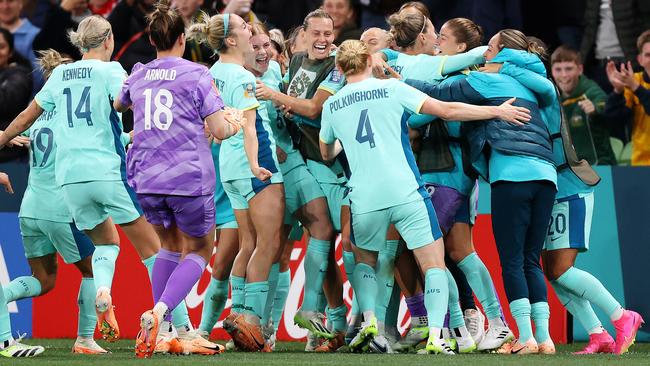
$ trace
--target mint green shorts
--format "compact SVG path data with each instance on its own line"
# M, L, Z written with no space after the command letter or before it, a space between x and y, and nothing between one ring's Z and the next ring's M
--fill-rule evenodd
M346 200L347 192L347 188L345 184L323 183L319 183L322 190L326 196L331 220L335 231L340 232L341 230L341 208Z
M137 200L134 190L124 181L118 180L116 181L93 181L67 184L62 187L65 201L73 217L74 222L79 230L90 230L102 223L110 216L115 224L124 224L132 222L142 216L143 212Z
M237 210L242 210L250 208L248 202L257 194L270 185L275 184L283 183L283 178L282 174L278 172L279 173L274 173L270 180L263 182L255 178L249 178L237 179L223 182L223 188L231 203L232 209Z
M383 209L360 214L355 214L352 209L351 222L351 241L361 249L378 252L385 248L387 230L390 224L394 224L400 235L406 243L408 249L413 250L427 245L442 237L442 235L434 209L429 199L423 199Z
M63 259L65 263L76 263L92 254L94 250L94 246L90 239L83 233L72 223L63 223L37 219L21 217L19 220L25 255L28 259L41 257L52 254L59 253Z
M233 220L219 225L217 226L216 227L217 230L224 229L238 229L238 225L236 220Z
M285 198L286 202L285 211L288 216L292 216L297 210L313 200L325 196L320 186L307 167L303 164L295 167L284 175ZM285 221L286 224L290 224L290 222Z

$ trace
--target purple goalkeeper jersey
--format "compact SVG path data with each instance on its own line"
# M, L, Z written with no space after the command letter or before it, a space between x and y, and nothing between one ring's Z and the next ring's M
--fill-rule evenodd
M136 63L130 76L125 82L120 95L120 102L124 105L131 105L134 113L134 141L127 157L128 182L137 193L189 196L214 194L216 180L214 166L210 148L204 132L204 118L222 109L224 104L216 89L212 76L206 67L177 57L167 57L154 60L144 65Z

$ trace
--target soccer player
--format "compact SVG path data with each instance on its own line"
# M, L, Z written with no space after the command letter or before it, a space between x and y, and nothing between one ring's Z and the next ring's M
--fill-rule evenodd
M402 12L390 16L389 21L395 42L402 49L403 53L399 53L386 49L374 56L375 65L382 65L387 58L390 70L394 69L401 77L436 83L440 82L449 74L457 74L453 78L461 77L458 73L467 67L484 61L481 53L486 47L479 47L467 53L460 53L445 45L448 55L432 55L438 41L433 24L424 15L417 12ZM436 210L440 214L443 232L450 233L455 216L460 207L462 195L469 198L474 183L468 178L463 181L464 171L460 168L454 174L436 173L430 172L437 168L431 164L436 157L431 157L431 147L435 148L441 146L440 142L426 140L422 143L418 164L426 183ZM479 274L472 277L474 286L489 313L492 330L481 349L487 346L497 348L512 336L501 318L500 306L487 270L478 258L470 257L471 269L465 266L466 271L474 270ZM450 327L456 329L451 344L457 338L459 349L464 352L469 352L476 347L476 341L482 341L483 319L476 313L469 312L465 320L470 325L474 324L472 335L476 340L467 337L467 327L463 321L463 313L458 303L459 298L455 278L450 278L451 283L450 300ZM406 336L399 343L396 348L409 348L426 339L425 324L420 324L423 309L421 288L413 288L407 302L415 320ZM458 256L461 259L473 252L469 235L469 226L458 226L452 235L450 245L454 248L465 248ZM459 276L464 303L470 302L469 307L475 307L471 293L466 280L461 272ZM433 120L428 116L416 116L409 118L409 125L413 127L424 126ZM462 188L463 194L458 194L455 188L448 189L449 180L463 182L467 188ZM428 130L440 134L449 132L440 129L449 128L450 124L443 126L437 123L429 126ZM459 168L463 166L459 148L455 148ZM469 207L471 203L467 198L466 206L467 218L460 219L470 222ZM460 127L452 123L452 129L460 136ZM402 258L400 263L410 263L409 258ZM409 266L398 265L398 269L403 268L408 271ZM474 41L473 47L480 45L480 41ZM451 263L450 270L458 270ZM400 278L407 278L407 274L401 274ZM407 252L401 255L407 257L411 253ZM457 244L458 239L462 240L462 244ZM436 185L445 187L434 189Z
M556 191L557 176L552 153L551 140L546 122L540 114L537 99L531 91L509 76L476 72L471 72L467 78L436 87L418 81L406 80L412 85L432 96L444 100L464 101L479 104L495 105L512 96L517 97L516 104L530 109L532 118L527 125L514 127L491 120L470 126L467 133L472 165L491 183L492 225L502 268L502 276L511 311L519 329L520 338L517 342L504 344L499 350L505 353L521 354L538 353L538 344L533 336L531 322L531 311L537 314L536 328L541 334L548 333L548 317L549 311L543 274L539 262L545 234ZM489 62L502 48L511 48L540 53L540 48L528 42L524 34L515 30L503 30L490 40L485 56ZM484 155L486 144L491 147L489 156Z
M150 38L157 51L157 58L145 65L137 64L131 75L125 82L119 97L114 103L115 110L124 111L131 106L134 112L134 142L128 156L128 177L148 220L153 226L162 244L153 268L152 281L154 308L143 313L140 320L141 330L136 341L135 353L138 358L151 357L160 335L168 338L172 310L178 306L201 276L212 253L215 223L215 208L214 204L215 174L208 142L205 136L204 121L211 133L221 141L237 133L240 127L234 114L224 117L224 106L207 68L181 58L185 50L184 22L177 10L171 9L168 0L156 3L156 9L149 17ZM214 354L221 351L220 347L199 336L190 340L195 347L204 349L203 354Z
M470 171L466 172L467 156L463 157L461 123L453 122L435 126L435 122L426 126L425 135L430 134L423 140L418 162L426 187L431 189L431 195L445 238L445 249L449 262L448 266L459 286L467 328L476 342L478 350L498 349L505 342L512 340L514 336L503 320L501 308L491 277L485 265L476 253L472 243L471 226L474 222L471 214L477 204L473 190L477 189L475 172ZM442 25L437 43L441 56L455 55L480 46L483 34L481 28L469 19L461 18L454 18ZM446 143L453 159L453 170L447 171L440 164L442 156L436 154L439 149L441 136L449 135L448 140L443 137L443 145ZM472 289L476 294L488 318L488 331L484 330L484 318L473 303ZM464 332L463 328L458 329L456 325L462 325L459 313L452 312L450 322L453 333ZM447 77L441 84L447 85L458 79L466 78L466 74L461 72ZM413 127L417 127L423 119L413 119L408 122ZM460 349L464 338L456 336ZM442 125L447 131L439 131ZM467 294L461 293L467 288Z
M318 133L323 102L343 86L345 80L334 67L334 56L329 52L334 39L333 20L325 11L318 9L308 14L303 22L304 32L304 40L307 45L307 53L297 53L292 57L289 68L283 81L285 93L272 89L258 82L257 95L259 99L268 100L289 110L293 116L291 120L297 127L301 137L297 147L303 158L309 171L319 186L318 188L304 170L296 172L302 174L296 179L307 179L301 182L302 191L308 193L307 198L311 198L311 204L306 200L296 208L308 203L309 213L304 210L300 213L303 219L307 219L306 215L318 212L315 224L307 227L310 235L305 262L305 288L302 306L294 318L294 323L318 336L335 339L331 347L338 348L342 345L347 325L345 319L347 309L342 298L342 279L334 257L333 234L325 221L329 220L335 231L345 233L343 229L346 219L341 216L347 181L343 167L338 159L330 165L325 163L319 153L318 140ZM328 319L333 329L331 334L325 329L318 314L322 309L318 300L321 289L325 292L328 304ZM343 235L344 262L349 263L350 254L349 239ZM323 193L327 200L326 204L318 197ZM325 218L324 212L325 207L329 213L329 218Z
M90 16L81 21L76 31L69 31L70 42L82 52L82 59L73 63L61 65L53 70L52 75L30 105L16 118L0 137L0 148L19 133L28 129L44 111L51 112L56 109L61 128L57 128L57 143L55 171L56 181L62 188L63 196L77 228L84 231L96 246L93 255L92 269L97 294L95 303L98 327L104 339L115 342L119 337L119 329L112 305L111 289L120 240L115 224L119 224L133 245L146 266L151 265L161 243L150 225L142 215L142 211L135 197L135 193L126 181L126 158L120 117L113 107L111 101L116 98L126 73L119 63L109 61L115 46L110 23L100 16Z
M239 249L239 236L237 224L232 207L221 182L219 167L219 158L221 146L221 141L214 139L211 143L211 148L216 177L216 184L214 198L214 202L216 210L215 221L217 232L217 244L210 282L204 296L201 320L198 331L204 338L208 339L212 330L223 312L229 295L229 280L235 258ZM226 345L226 350L235 346L229 341Z
M300 154L294 147L283 117L278 111L272 101L265 100L260 103L265 107L276 144L276 152L285 184L285 214L281 248L276 257L269 277L270 289L267 301L267 308L261 322L267 329L265 335L268 341L272 332L268 326L278 281L280 266L280 261L285 247L288 243L290 231L299 219L305 228L316 237L327 238L333 236L333 229L329 221L326 200L316 181L307 168ZM262 24L253 24L251 41L254 51L246 56L245 68L256 76L258 83L262 83L266 87L279 91L282 80L279 64L270 59L271 42L268 32ZM323 326L322 331L330 333ZM341 316L346 317L344 312Z
M41 346L32 346L20 343L21 339L15 340L11 334L11 328L10 317L7 306L7 302L5 298L4 291L0 291L0 356L9 358L28 357L34 357L44 352L44 348ZM0 171L0 184L8 194L14 194L9 177L6 173Z
M284 212L284 190L276 156L275 145L269 125L266 108L258 102L255 96L255 76L244 68L245 56L252 52L250 41L251 37L250 26L238 15L225 13L208 18L202 23L193 24L188 31L190 38L195 37L202 41L207 41L208 45L220 55L220 59L210 70L225 104L244 111L245 122L242 131L232 138L221 143L220 166L221 179L234 211L240 233L240 249L234 262L231 278L232 298L233 303L231 313L224 322L224 327L238 347L247 351L259 351L266 348L260 322L265 310L269 288L269 275L280 246L283 217L280 213ZM255 142L254 147L245 141Z
M354 350L376 335L375 301L377 285L374 267L379 249L385 245L388 226L393 223L411 251L413 250L421 272L425 277L425 299L429 320L429 339L426 347L429 352L454 354L442 338L441 333L448 302L448 278L444 268L444 246L433 207L415 165L413 154L408 143L408 129L405 122L410 113L433 114L445 119L466 120L497 118L513 122L529 119L525 109L514 107L506 103L498 107L479 107L455 103L443 103L428 97L396 80L381 80L372 78L372 62L367 48L361 41L346 41L340 47L336 56L337 64L349 83L323 105L323 122L320 134L322 158L329 160L344 146L350 163L351 177L349 182L353 233L355 240L355 255L357 263L353 276L353 283L364 319L361 329L349 346ZM380 184L373 178L376 165L391 172Z
M22 299L44 295L54 288L57 275L57 252L66 263L74 263L82 275L78 300L79 310L77 338L72 349L73 353L90 354L103 354L108 353L93 340L96 321L94 302L96 291L93 279L91 259L94 247L89 238L75 227L70 213L64 202L62 190L55 180L55 158L57 146L57 129L61 126L55 110L41 115L30 129L14 139L12 143L17 141L26 147L30 146L30 171L28 185L23 198L19 215L24 249L32 272L31 276L18 277L2 288L7 303ZM54 50L41 51L41 56L38 60L45 79L49 78L53 69L63 63L69 63L74 60L62 56Z
M558 188L542 254L545 273L563 304L567 309L585 328L589 334L589 342L585 348L574 354L612 353L619 354L625 353L634 341L637 330L643 322L642 317L636 312L624 309L599 280L589 273L575 267L575 260L579 252L586 252L589 247L589 235L594 203L593 186L600 180L586 162L580 169L572 168L567 156L576 156L573 145L562 139L561 129L568 131L569 126L561 126L560 103L554 85L546 79L546 71L540 60L524 51L507 50L507 53L503 51L491 61L499 63L498 72L512 76L537 93L547 106L545 115L553 132L560 137L554 139L553 153L558 170ZM593 310L592 303L602 309L610 318L617 332L615 341L603 327ZM555 354L555 348L551 338L544 334L545 339L536 339L540 345L540 353ZM507 66L500 66L507 61ZM533 313L533 321L537 315Z
M371 53L375 54L374 53L379 51L382 49L390 47L392 41L392 37L390 33L383 29L374 27L368 29L364 31L360 38L361 41L365 43L368 47Z

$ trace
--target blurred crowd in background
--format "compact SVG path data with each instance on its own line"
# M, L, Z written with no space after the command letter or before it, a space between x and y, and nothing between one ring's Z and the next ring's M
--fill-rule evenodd
M437 30L448 19L459 17L469 18L481 26L484 32L484 44L498 31L505 28L515 28L540 39L548 46L547 73L557 83L578 154L593 164L608 165L650 165L650 31L650 0L559 0L537 1L508 0L425 0L420 2L428 11ZM67 41L67 30L75 28L80 21L91 14L98 14L107 18L112 25L115 39L114 61L119 61L128 72L136 62L145 63L155 58L156 53L147 36L146 17L153 9L154 0L0 0L0 130L4 129L27 104L43 84L43 78L35 63L39 51L51 48L75 58L81 57L78 50ZM347 39L359 39L364 30L374 27L388 29L387 16L400 8L406 1L380 0L174 0L176 5L188 24L205 13L210 15L221 12L237 13L248 21L265 23L268 28L274 28L276 48L288 59L291 55L290 43L296 40L305 15L320 6L334 18L336 45ZM214 52L203 45L188 41L185 58L208 65L217 61ZM25 149L6 148L0 152L0 162L21 159L27 163ZM125 116L125 130L130 131L129 117Z

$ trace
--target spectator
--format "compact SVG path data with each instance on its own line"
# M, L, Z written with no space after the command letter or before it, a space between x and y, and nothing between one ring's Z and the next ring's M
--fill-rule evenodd
M114 61L119 61L126 71L130 73L133 66L139 62L146 63L152 60L156 57L156 51L149 41L149 37L146 30L147 24L146 16L153 11L153 4L156 0L122 0L115 8L108 18L108 20L111 24L114 35L115 47L113 58Z
M11 32L5 28L0 28L0 107L0 130L4 130L21 111L26 108L30 100L32 89L32 80L30 76L31 64L17 52L14 46L14 38ZM4 162L18 158L27 156L27 150L20 147L6 147L0 151L0 162Z
M357 40L361 37L362 30L356 26L355 17L356 17L354 8L352 4L352 0L324 0L322 8L333 18L335 45L340 45L344 40L353 39Z
M386 19L393 13L399 10L400 6L405 2L398 0L359 0L361 16L360 22L362 29L366 29L374 27L382 28L387 30L389 28Z
M119 0L88 0L88 8L92 14L97 15L104 17L108 17L117 4Z
M607 93L611 92L612 87L608 81L605 66L609 60L619 63L625 61L634 60L636 54L635 45L635 38L644 30L650 28L650 7L647 0L587 0L585 11L585 26L580 50L586 70L586 74L599 84Z
M486 39L489 39L501 30L510 28L519 29L523 29L523 22L522 9L521 5L522 1L518 0L475 0L471 1L462 1L469 4L473 2L471 13L468 17L483 28Z
M370 53L373 54L385 48L389 48L392 42L392 38L389 32L383 29L374 27L368 29L361 35L360 40L366 44Z
M614 89L607 100L606 113L619 122L632 120L632 165L650 165L650 29L638 36L637 45L638 54L637 60L643 70L634 74L631 62L626 65L622 63L619 71L611 60L607 65L607 75Z
M257 16L252 10L254 0L222 0L225 7L220 13L233 13L238 15L244 19L248 23L252 24L256 22L260 22Z
M216 61L217 57L215 53L205 43L200 43L193 39L188 39L186 43L185 51L182 57L188 60L202 64L209 67ZM204 1L202 0L175 0L175 5L184 21L186 27L198 21L203 15L201 11Z
M80 59L81 55L76 47L73 46L68 40L67 32L71 29L76 29L80 21L91 13L88 10L88 2L85 0L64 0L59 3L50 3L41 31L34 40L33 47L36 50L40 50L53 49L62 54L68 55L75 59Z
M608 120L603 114L607 98L606 93L593 81L583 75L583 66L578 52L563 45L557 48L551 56L551 69L553 78L560 90L561 100L565 113L575 149L579 158L587 160L590 164L609 165L616 165L616 160L609 139Z
M305 15L311 11L316 9L321 6L322 0L303 0L299 1L293 0L264 0L253 3L256 16L267 19L269 24L281 30L286 34L298 25L302 23Z
M555 18L557 27L555 31L559 40L560 44L565 44L575 50L579 50L581 45L584 26L584 13L586 2L586 0L574 0L568 2L564 0L553 0L551 7ZM557 9L562 9L562 11L557 11ZM547 2L545 6L549 6Z
M43 79L36 63L36 58L32 47L34 39L41 30L34 26L28 19L20 17L23 6L23 0L0 0L0 26L8 30L13 34L15 50L31 62L31 69L34 70L33 81L33 87L32 92L35 93L43 83Z

